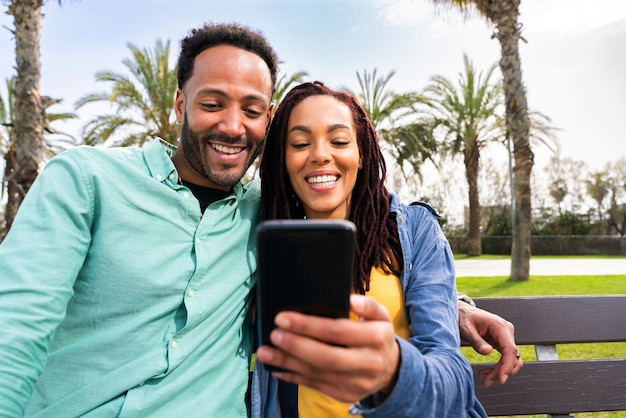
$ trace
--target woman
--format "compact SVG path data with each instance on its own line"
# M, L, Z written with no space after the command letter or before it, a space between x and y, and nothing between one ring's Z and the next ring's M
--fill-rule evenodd
M315 82L297 86L286 95L277 110L268 134L260 170L262 183L262 214L265 219L348 219L356 224L359 235L353 287L355 293L369 296L385 307L370 316L363 307L369 299L352 298L352 309L363 321L319 319L319 323L328 328L314 326L316 319L292 313L277 315L278 332L271 339L278 348L260 347L257 353L259 361L288 369L293 373L274 373L282 381L298 384L298 413L300 417L347 416L355 415L390 417L442 417L487 416L474 396L471 368L459 351L458 316L452 253L436 219L435 211L423 204L404 205L384 187L386 168L375 131L363 109L353 97ZM380 338L369 346L377 349L371 363L385 363L376 373L371 373L371 364L361 358L363 340L378 332ZM356 376L365 376L369 373L381 378L356 380ZM307 345L316 349L308 351L300 349ZM334 362L324 358L343 359Z

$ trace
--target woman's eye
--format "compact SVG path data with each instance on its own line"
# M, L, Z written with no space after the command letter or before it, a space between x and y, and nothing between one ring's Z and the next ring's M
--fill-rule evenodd
M299 142L297 143L291 143L290 146L295 149L303 149L307 147L308 145L308 143L303 142Z

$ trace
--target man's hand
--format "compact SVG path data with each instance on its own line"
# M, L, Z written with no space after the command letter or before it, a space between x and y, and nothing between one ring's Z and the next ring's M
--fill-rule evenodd
M494 348L501 353L501 358L493 368L488 368L478 371L484 386L488 387L496 380L504 384L510 376L514 375L523 367L523 362L519 357L519 352L514 340L514 325L499 316L472 306L459 300L459 325L461 338L472 346L475 351L483 355L489 355Z
M377 392L390 393L396 381L400 363L400 354L390 316L386 308L371 297L356 295L351 295L351 311L362 319L355 321L348 319L332 319L300 314L295 312L280 312L274 320L278 328L271 332L271 341L277 347L261 346L257 351L257 359L264 363L284 368L291 372L273 372L276 377L285 381L311 387L344 402L356 402Z

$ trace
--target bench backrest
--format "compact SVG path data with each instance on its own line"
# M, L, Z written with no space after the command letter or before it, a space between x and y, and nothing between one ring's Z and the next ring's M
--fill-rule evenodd
M626 342L626 295L600 296L533 297L480 298L474 299L479 307L502 316L514 324L517 345L535 345L538 361L525 361L522 370L503 385L495 383L489 388L484 388L475 373L487 364L474 364L476 394L490 416L542 414L563 415L576 412L588 412L626 410L626 352L618 353L610 359L558 360L557 344L573 343Z

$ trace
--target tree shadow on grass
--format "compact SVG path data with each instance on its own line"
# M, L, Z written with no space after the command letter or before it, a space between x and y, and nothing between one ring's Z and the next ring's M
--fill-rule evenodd
M501 281L491 286L481 289L482 297L497 296L502 296L503 293L509 295L513 295L519 293L511 290L518 288L527 282L521 281L511 280L507 277L502 277Z

